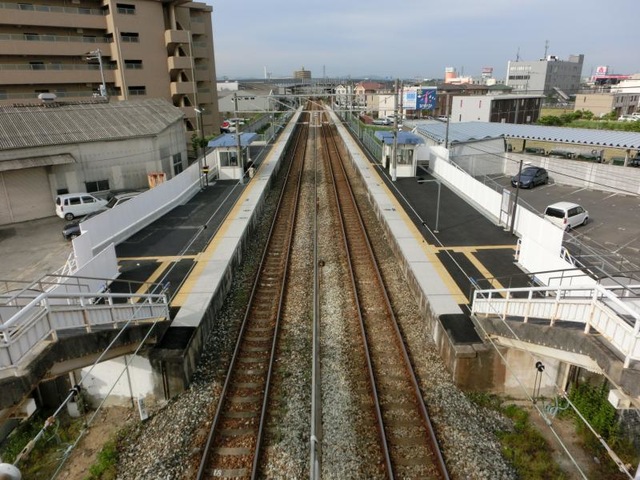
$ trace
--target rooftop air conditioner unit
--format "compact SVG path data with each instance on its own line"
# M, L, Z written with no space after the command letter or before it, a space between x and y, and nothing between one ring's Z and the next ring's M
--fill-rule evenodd
M55 101L57 97L55 94L51 93L40 93L37 97L44 103L48 103L53 102Z

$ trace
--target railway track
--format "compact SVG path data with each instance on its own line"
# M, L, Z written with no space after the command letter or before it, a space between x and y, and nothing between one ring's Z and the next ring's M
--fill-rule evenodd
M350 269L353 298L360 322L360 331L364 348L381 448L386 478L448 478L448 474L407 352L390 303L371 245L346 173L335 126L324 122L322 135L325 154L329 161L336 202L340 213L342 237L345 247L346 260Z
M293 156L271 229L269 238L251 294L249 304L243 321L215 415L213 420L197 475L198 479L226 477L255 478L259 465L260 448L264 427L272 371L279 328L279 322L286 282L286 276L297 206L308 133L308 114L304 114L296 133Z
M368 454L374 457L376 478L449 478L398 327L344 167L336 128L313 105L304 113L296 130L287 177L265 248L208 436L196 478L255 478L266 475L260 468L267 415L280 419L278 413L266 411L274 407L269 398L278 347L285 300L296 278L289 278L291 251L296 225L296 218L302 186L304 164L317 157L307 151L309 144L322 150L323 165L312 175L307 175L307 181L313 184L314 198L319 199L318 188L333 189L334 204L330 209L338 213L335 223L341 225L341 232L315 231L314 236L331 235L330 243L340 243L340 251L349 279L340 288L351 291L348 312L357 312L361 345L354 354L365 353L354 362L367 365L362 385L369 385L364 390L371 400L366 403L371 426L364 434L374 438L376 429L379 447L369 448ZM322 353L320 349L321 322L317 296L312 306L314 320L313 337L313 374L309 404L302 407L312 414L307 431L299 433L309 438L310 478L321 478L321 442L331 442L331 438L322 439L322 398L320 386ZM318 254L314 245L313 263L307 267L316 270L314 284L309 286L305 294L323 295L317 276ZM316 218L321 205L316 203L314 211L305 213ZM310 142L310 123L316 130ZM287 362L287 358L279 358L280 368ZM281 399L287 392L279 391L275 395ZM283 479L291 472L282 472Z

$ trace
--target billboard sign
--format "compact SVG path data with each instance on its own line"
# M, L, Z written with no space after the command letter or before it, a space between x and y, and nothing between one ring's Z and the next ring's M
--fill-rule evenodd
M403 89L403 97L402 101L404 110L416 110L417 92L415 89Z
M437 89L434 87L430 88L421 88L417 90L416 106L416 110L434 110L436 107L436 97Z
M436 106L436 87L427 87L429 88L419 87L420 88L403 89L403 110L433 110Z

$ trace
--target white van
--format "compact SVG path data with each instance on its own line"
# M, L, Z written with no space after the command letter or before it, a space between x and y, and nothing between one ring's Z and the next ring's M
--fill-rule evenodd
M104 209L107 202L88 193L73 193L71 194L61 194L56 197L56 213L58 216L67 220L71 220L76 217L83 216L90 213Z
M569 202L559 202L548 206L545 210L544 217L566 230L582 225L586 225L589 220L589 214L584 208L577 204Z

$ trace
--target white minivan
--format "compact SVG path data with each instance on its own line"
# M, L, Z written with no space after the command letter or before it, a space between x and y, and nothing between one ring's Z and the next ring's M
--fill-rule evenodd
M71 220L76 217L83 216L89 213L104 209L107 202L106 200L98 198L88 193L72 193L70 194L61 194L56 197L56 213L58 216L67 220Z

